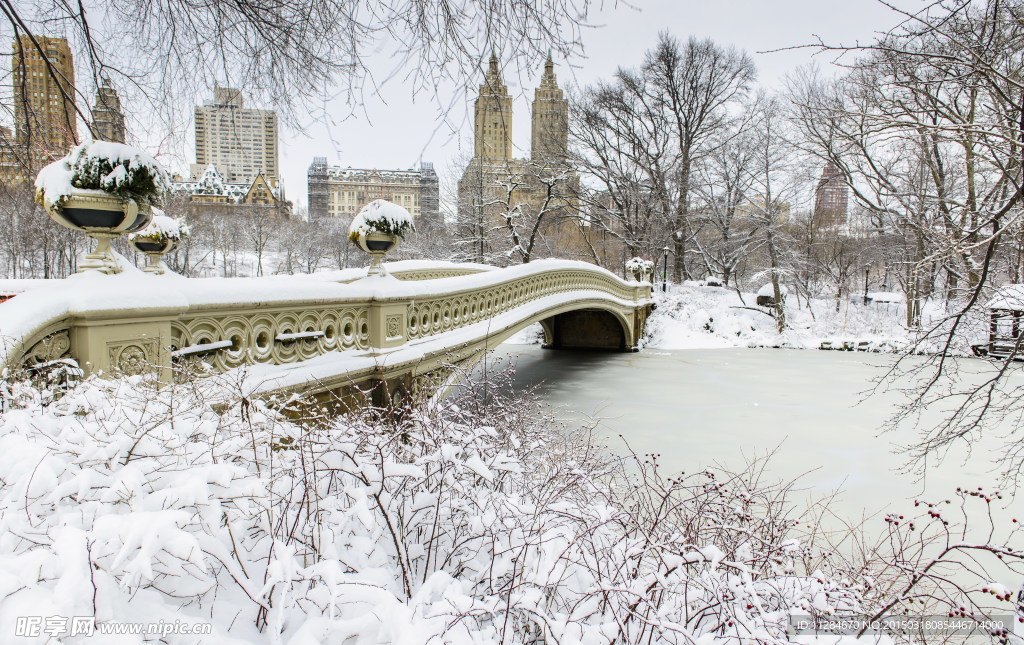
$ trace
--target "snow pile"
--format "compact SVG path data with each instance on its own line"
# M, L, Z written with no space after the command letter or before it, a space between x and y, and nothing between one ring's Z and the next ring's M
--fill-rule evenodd
M37 201L49 210L59 207L70 195L75 190L71 182L73 174L69 160L65 157L50 164L41 169L36 178L35 183ZM87 194L92 193L98 195L105 195L104 190L90 190L78 189Z
M507 404L474 415L454 407L407 414L387 422L348 417L303 428L213 379L155 388L136 378L117 381L88 380L56 401L21 383L9 389L0 423L0 612L0 633L14 633L18 616L94 616L98 624L128 621L211 622L213 633L201 642L308 644L523 643L545 632L553 643L775 641L792 613L830 613L855 607L863 581L834 579L800 564L812 554L795 539L790 520L763 521L779 508L778 493L706 472L668 480L638 461L648 487L629 482L614 461L599 456L584 434L566 435ZM165 643L195 643L194 639L173 634Z
M124 199L133 199L140 203L159 204L162 196L169 188L169 180L162 166L151 156L143 150L123 144L100 141L90 141L74 147L67 156L43 168L37 177L35 185L40 202L50 209L58 207L75 192L84 191L115 195Z
M775 291L772 283L766 283L757 291L756 295L759 297L770 297L774 298ZM784 296L788 295L788 288L784 285L780 284L779 287L780 293Z
M364 206L353 219L349 229L350 239L355 240L361 235L374 232L383 233L404 237L408 232L414 228L412 216L405 208L383 199L377 199Z
M151 223L141 230L128 236L130 240L139 239L155 240L159 242L167 240L179 240L190 235L190 230L184 219L177 219L166 216L160 209L154 208Z

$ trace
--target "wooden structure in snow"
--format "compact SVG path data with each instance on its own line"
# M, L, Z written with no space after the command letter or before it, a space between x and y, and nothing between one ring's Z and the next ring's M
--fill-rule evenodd
M1022 321L1024 314L1024 284L1011 284L999 288L987 304L989 315L989 333L988 342L971 346L977 356L990 356L1000 358L1024 358L1016 356L1018 352L1018 346L1021 341Z

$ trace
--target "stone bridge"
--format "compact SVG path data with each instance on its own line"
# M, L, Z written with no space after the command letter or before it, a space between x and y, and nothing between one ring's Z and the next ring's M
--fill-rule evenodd
M636 348L652 305L650 284L624 281L610 272L585 262L543 260L504 269L447 263L399 262L388 264L391 276L362 278L366 269L251 279L187 279L172 274L160 276L129 272L111 276L89 272L61 280L0 281L0 362L8 371L35 367L73 357L86 374L136 375L156 368L167 379L175 365L191 363L218 374L238 369L253 393L265 394L335 390L346 386L426 374L446 366L472 361L526 326L540 322L548 347L629 351Z

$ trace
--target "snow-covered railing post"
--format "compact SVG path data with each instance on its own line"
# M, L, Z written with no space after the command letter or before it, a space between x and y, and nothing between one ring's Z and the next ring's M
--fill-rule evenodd
M649 282L654 269L654 262L638 257L634 257L625 263L626 272L637 282Z
M407 341L408 315L412 301L408 299L396 300L389 299L385 300L371 301L369 308L368 322L369 326L369 344L371 348L382 349L400 346Z

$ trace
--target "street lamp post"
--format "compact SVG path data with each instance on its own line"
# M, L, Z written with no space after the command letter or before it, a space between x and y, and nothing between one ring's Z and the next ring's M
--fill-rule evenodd
M664 263L663 264L663 281L662 290L663 292L667 291L667 262L670 250L670 247L664 247L663 250Z
M864 292L864 296L863 301L866 306L869 302L869 294L868 290L869 286L869 275L870 269L866 267L865 271Z

